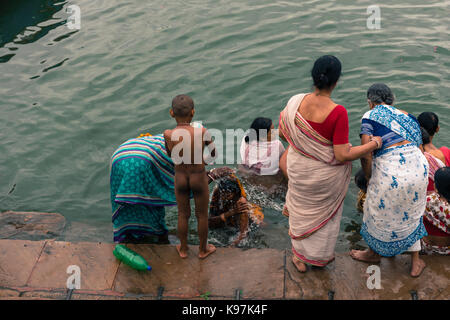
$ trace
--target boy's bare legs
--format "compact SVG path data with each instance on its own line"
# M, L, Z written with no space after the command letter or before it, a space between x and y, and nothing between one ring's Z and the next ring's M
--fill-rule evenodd
M216 251L215 246L207 243L208 237L208 212L209 198L208 179L204 171L197 173L191 173L189 181L190 188L193 193L195 204L195 212L197 220L198 227L199 243L200 241L198 258L203 259L211 254Z
M177 202L178 212L178 221L177 234L180 241L180 244L176 246L178 252L181 258L187 258L188 254L188 246L187 242L188 228L188 223L191 213L189 194L189 187L188 176L183 172L176 172L175 177L175 194Z

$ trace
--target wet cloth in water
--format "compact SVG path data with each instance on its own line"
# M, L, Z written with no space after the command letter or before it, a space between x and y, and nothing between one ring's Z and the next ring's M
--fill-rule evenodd
M286 197L286 206L289 212L289 229L294 257L305 263L317 266L324 266L334 259L335 246L339 232L339 228L343 209L343 202L349 185L351 174L351 163L340 163L334 158L333 142L320 135L301 115L297 110L306 94L300 94L292 97L280 115L279 128L288 141L290 146L287 157L288 189Z
M374 155L372 166L372 174L368 187L366 199L364 206L364 213L361 234L371 249L383 256L394 256L409 250L416 250L421 238L427 235L422 219L426 203L426 192L428 181L428 162L418 147L421 143L421 133L418 123L412 118L391 106L379 105L364 115L363 119L369 119L385 127L411 143L404 145L383 149ZM377 132L370 133L378 136ZM362 134L368 133L362 130Z
M166 235L168 231L165 221L165 206L176 206L176 201L174 191L174 166L165 149L164 137L161 135L147 136L126 141L112 154L110 181L111 201L113 216L114 242L122 242L130 236L137 240L141 237L152 235Z

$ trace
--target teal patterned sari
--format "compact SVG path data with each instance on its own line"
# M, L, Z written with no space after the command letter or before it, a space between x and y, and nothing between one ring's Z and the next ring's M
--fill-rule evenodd
M114 243L133 241L138 241L148 236L157 236L166 235L168 231L165 221L165 206L175 206L176 202L174 190L174 166L165 149L165 142L162 134L153 136L131 139L123 143L114 153L111 160L110 180L111 202L113 214L112 218L114 233Z

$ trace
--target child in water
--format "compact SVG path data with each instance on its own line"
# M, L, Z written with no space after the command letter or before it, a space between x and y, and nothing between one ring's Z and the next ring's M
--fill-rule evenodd
M208 181L203 158L204 147L212 143L205 128L195 128L190 124L194 115L194 103L191 97L184 95L178 95L172 101L172 107L169 114L176 120L177 125L173 130L164 130L164 135L167 152L174 162L175 174L175 193L178 209L178 236L181 242L177 246L177 250L181 258L187 258L188 254L188 246L187 242L188 228L188 223L191 213L190 198L191 191L193 195L195 203L195 213L197 220L198 233L200 242L198 258L202 259L216 251L215 246L207 243L208 231L208 208L209 196Z

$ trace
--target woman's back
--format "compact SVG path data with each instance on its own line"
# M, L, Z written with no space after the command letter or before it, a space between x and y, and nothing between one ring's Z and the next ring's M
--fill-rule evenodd
M306 120L311 121L317 123L323 123L329 115L337 105L328 97L317 95L311 93L305 96L300 105L298 111L302 116Z
M319 96L313 93L305 96L300 104L297 111L309 124L309 125L323 137L332 142L333 145L347 144L349 141L349 128L347 110L341 105L335 104L331 99L326 96Z

